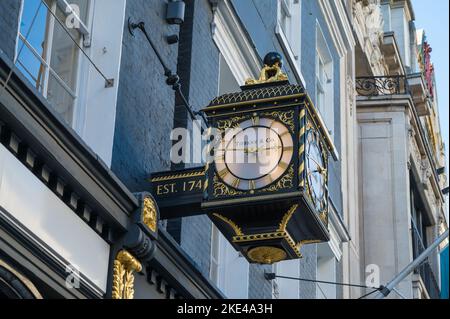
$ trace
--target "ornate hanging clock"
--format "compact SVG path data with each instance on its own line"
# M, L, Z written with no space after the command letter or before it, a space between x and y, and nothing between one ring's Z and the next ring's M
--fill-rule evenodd
M221 135L214 149L214 162L207 166L205 173L204 201L201 206L234 247L245 255L249 262L269 264L283 260L301 257L300 247L305 244L328 241L327 219L328 215L328 159L330 154L337 159L336 152L327 130L302 86L289 84L287 77L281 70L282 63L281 56L275 52L267 55L264 61L265 65L258 80L248 80L241 92L221 96L213 100L204 111L211 125L219 130Z
M221 133L215 137L211 152L214 160L205 167L158 173L151 175L152 193L157 201L162 219L182 217L206 213L234 247L252 263L269 264L287 259L301 258L301 245L328 241L328 162L330 155L337 161L337 154L327 130L302 86L289 84L287 77L281 70L282 60L279 54L271 53L266 56L260 78L248 80L241 92L216 97L204 111L211 126Z

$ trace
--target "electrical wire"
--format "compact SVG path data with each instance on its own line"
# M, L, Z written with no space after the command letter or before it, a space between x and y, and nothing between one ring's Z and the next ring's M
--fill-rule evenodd
M354 284L344 283L334 282L317 280L301 278L292 277L275 275L275 278L289 279L294 280L309 282L319 283L335 285L341 286L345 286L361 288L373 289L380 290L380 288L367 286L365 285Z
M359 299L364 299L369 296L381 290L382 289L378 288L376 289L375 289L372 291L358 298Z
M319 283L326 284L341 286L345 286L354 287L360 288L373 289L372 291L358 298L359 299L363 299L377 292L382 290L382 287L373 287L365 285L356 284L344 283L335 282L318 280L301 278L291 277L285 276L281 276L274 274L266 274L266 278L269 278L273 279L278 278L294 280L309 282L313 282L319 284Z

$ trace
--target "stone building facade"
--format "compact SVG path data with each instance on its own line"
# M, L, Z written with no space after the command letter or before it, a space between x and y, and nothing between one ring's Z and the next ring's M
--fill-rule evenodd
M0 272L19 279L21 287L11 291L0 285L0 295L42 298L132 298L132 291L117 291L115 271L121 267L134 278L134 298L188 298L329 299L358 298L367 292L362 289L313 282L318 281L363 284L376 266L380 273L379 284L386 283L447 227L443 190L448 182L440 169L445 163L434 80L424 33L413 28L414 16L410 1L344 0L185 0L184 22L180 25L169 24L166 18L168 1L127 0L72 0L70 9L60 0L5 0L0 2L0 116L1 133L0 174ZM129 31L128 21L144 22L150 38L167 67L180 77L181 91L195 112L201 110L217 95L239 91L246 79L258 77L265 54L276 50L284 56L284 69L291 83L303 86L326 124L338 154L338 160L329 162L330 242L302 247L303 259L268 265L249 264L224 238L206 215L160 221L156 231L135 220L146 211L151 187L148 177L153 173L202 165L171 163L172 129L182 127L192 130L194 125L180 98L165 82L164 69L141 30ZM438 252L423 266L397 287L406 298L434 298L439 280ZM64 282L74 271L81 288L71 289ZM19 199L24 185L34 185L23 194L31 200L27 207ZM310 280L269 279L267 273ZM22 183L15 183L11 172L16 172ZM61 230L71 229L64 237ZM86 261L97 258L95 265ZM58 220L60 210L65 217ZM35 215L29 213L34 205Z

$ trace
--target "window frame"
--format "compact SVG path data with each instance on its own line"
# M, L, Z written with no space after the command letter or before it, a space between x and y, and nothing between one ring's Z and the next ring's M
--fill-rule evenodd
M291 66L292 70L299 81L306 87L306 82L301 71L302 31L302 0L277 0L277 20L275 29L275 33L288 61ZM298 36L296 41L293 41L290 35L285 32L285 27L282 26L281 17L282 11L284 11L289 8L289 17L291 25L296 23L298 26ZM294 15L293 13L294 5L298 7ZM284 2L289 1L290 6Z
M70 114L70 122L65 121L63 122L74 129L79 119L81 105L80 100L80 95L84 93L80 85L82 69L84 69L82 53L76 46L77 54L73 67L74 77L74 90L69 86L54 69L51 65L52 60L54 32L55 28L58 23L55 16L58 9L66 18L70 16L75 19L79 27L73 29L79 34L78 47L90 47L91 33L88 26L92 26L92 18L96 0L91 0L86 2L86 23L83 22L66 0L40 0L47 13L46 24L43 37L45 46L41 55L27 39L26 34L22 34L20 26L18 30L16 50L14 60L15 65L20 64L22 69L28 74L35 83L31 82L41 93L45 99L48 99L50 77L52 77L56 82L73 100L73 105ZM42 74L42 81L35 77L20 60L20 53L25 46L40 65L39 69L43 68ZM22 3L19 26L23 19L24 2Z
M335 73L333 56L325 38L324 34L317 19L316 21L316 42L315 49L316 47L315 66L315 85L316 107L323 119L331 137L334 138L334 132L335 128L334 121L335 108L334 85L335 84L334 77ZM320 62L323 64L324 83L320 80L319 67Z
M221 251L220 246L220 232L218 228L212 223L211 236L210 269L209 276L212 281L217 285L215 286L219 286L220 280L220 257Z

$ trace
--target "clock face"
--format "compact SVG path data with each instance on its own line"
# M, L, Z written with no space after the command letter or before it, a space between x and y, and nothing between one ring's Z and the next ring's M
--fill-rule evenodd
M324 157L320 140L318 133L312 129L310 129L307 134L306 143L306 162L307 182L309 187L311 198L316 208L317 212L322 212L326 207L326 197L327 171L326 162Z
M215 163L218 176L226 184L238 190L255 190L263 188L272 183L282 176L288 168L291 162L293 155L293 140L288 128L281 123L273 119L254 117L252 119L242 122L235 128L226 133L221 142L219 149L216 153Z

